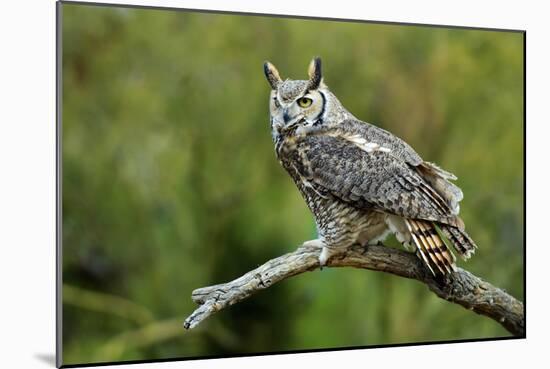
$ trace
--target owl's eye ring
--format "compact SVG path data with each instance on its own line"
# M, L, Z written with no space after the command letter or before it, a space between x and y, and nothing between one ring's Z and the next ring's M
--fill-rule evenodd
M298 99L298 105L303 108L309 107L312 103L314 101L310 98L304 97L300 97L302 98Z

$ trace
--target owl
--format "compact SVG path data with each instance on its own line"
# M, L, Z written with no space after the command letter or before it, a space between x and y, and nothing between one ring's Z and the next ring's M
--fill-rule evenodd
M307 80L283 80L273 64L265 61L264 72L271 89L269 101L271 131L277 158L297 186L316 222L318 234L317 239L304 242L303 246L320 248L319 264L325 266L328 259L344 251L352 244L370 245L379 243L392 233L406 249L414 251L432 273L446 275L456 270L455 257L448 246L450 243L462 258L467 259L473 254L477 246L465 230L464 223L459 216L459 202L464 198L461 189L451 182L457 178L433 163L424 161L410 145L391 133L354 117L340 102L323 81L320 58L314 58L309 65Z

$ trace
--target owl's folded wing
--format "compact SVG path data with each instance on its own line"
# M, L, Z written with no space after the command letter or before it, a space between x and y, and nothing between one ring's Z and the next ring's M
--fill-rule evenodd
M423 219L461 227L461 220L451 210L445 201L416 170L413 166L393 155L391 150L373 142L354 142L334 136L310 136L302 139L298 146L298 153L295 166L300 176L322 193L328 193L358 208L373 208L389 213L413 219Z

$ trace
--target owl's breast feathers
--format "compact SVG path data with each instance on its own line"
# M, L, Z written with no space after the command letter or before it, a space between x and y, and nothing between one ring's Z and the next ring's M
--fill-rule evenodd
M458 202L463 198L459 188L448 182L455 177L432 164L424 162L416 152L406 143L390 133L374 126L357 121L346 121L333 128L328 128L304 135L284 135L277 146L277 155L282 164L297 183L307 183L320 193L327 193L357 208L371 208L408 218L434 221L463 229L464 225L458 215Z

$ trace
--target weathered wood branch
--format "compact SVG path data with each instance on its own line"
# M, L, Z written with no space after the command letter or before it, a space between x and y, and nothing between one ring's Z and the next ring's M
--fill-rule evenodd
M524 304L514 297L460 268L449 277L437 279L428 271L414 254L385 246L370 246L366 249L358 245L348 249L346 253L332 258L327 262L327 267L353 267L386 272L403 277L417 280L427 285L429 289L442 299L459 304L468 309L495 320L516 336L525 336ZM185 329L191 329L211 315L283 280L296 275L319 268L319 249L300 247L295 251L276 258L230 282L197 289L192 292L192 299L200 306L184 321Z

